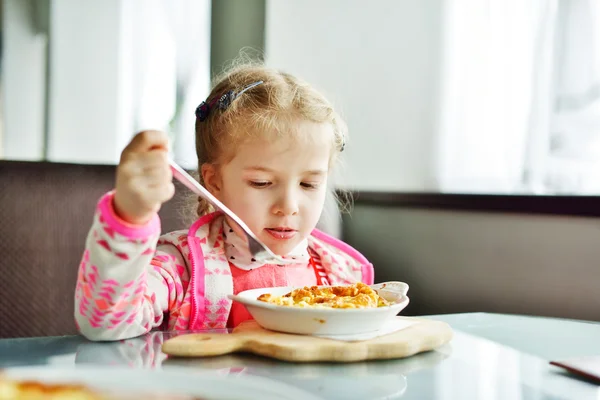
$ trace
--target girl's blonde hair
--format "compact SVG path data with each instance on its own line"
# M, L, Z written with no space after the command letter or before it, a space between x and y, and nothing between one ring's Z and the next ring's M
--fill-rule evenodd
M308 84L289 74L257 63L244 62L240 65L235 65L215 80L215 84L205 103L215 104L214 100L231 91L239 93L253 84L262 81L262 83L249 88L231 102L227 108L210 107L204 118L196 118L196 152L198 157L199 177L200 183L204 184L201 172L202 164L210 163L226 162L234 156L236 146L254 135L297 135L298 133L288 129L292 120L299 118L318 123L328 123L333 127L332 144L332 161L336 160L338 155L343 149L346 139L346 124L333 108L330 102L320 93ZM203 199L198 198L197 216L202 216L212 211L212 207Z

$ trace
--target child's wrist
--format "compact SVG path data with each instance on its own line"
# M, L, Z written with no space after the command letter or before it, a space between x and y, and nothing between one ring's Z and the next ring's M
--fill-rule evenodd
M126 225L140 226L145 226L152 220L156 213L147 213L143 214L135 215L124 210L123 202L116 190L112 197L111 206L114 216Z

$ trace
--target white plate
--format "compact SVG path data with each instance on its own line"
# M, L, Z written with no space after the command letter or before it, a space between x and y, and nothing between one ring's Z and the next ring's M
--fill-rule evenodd
M393 303L391 306L374 308L358 309L301 308L300 307L280 306L257 300L258 296L265 293L270 293L276 296L283 295L299 287L285 287L263 288L244 291L236 295L229 295L228 297L245 305L249 312L259 325L267 329L283 332L310 335L355 335L378 331L384 324L388 320L396 315L409 304L409 299L406 295L409 286L402 282L385 282L371 285L383 298Z
M162 393L174 395L183 395L200 397L204 400L240 400L244 399L281 400L323 400L320 397L290 385L275 380L257 376L240 376L222 375L216 372L201 372L175 367L160 370L138 369L119 367L87 367L67 368L45 367L19 367L1 370L10 378L18 380L35 380L47 383L66 383L81 384L94 389L126 394L135 394L139 393L156 395Z

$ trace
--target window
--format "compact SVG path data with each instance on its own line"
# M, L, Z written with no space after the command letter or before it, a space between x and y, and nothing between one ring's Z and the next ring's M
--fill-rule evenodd
M457 1L447 0L445 4L442 74L441 119L437 152L439 156L438 173L440 189L445 192L489 192L541 194L600 194L600 3L593 0L560 1L556 0L524 1L512 0L487 0Z

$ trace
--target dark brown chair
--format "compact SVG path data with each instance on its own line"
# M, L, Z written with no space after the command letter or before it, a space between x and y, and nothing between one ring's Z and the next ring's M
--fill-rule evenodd
M0 338L75 334L76 330L73 317L74 291L78 267L96 204L101 195L113 188L115 166L78 165L38 162L22 162L0 161ZM164 205L160 212L163 232L185 228L183 209L189 197L185 189L178 185L175 198Z

